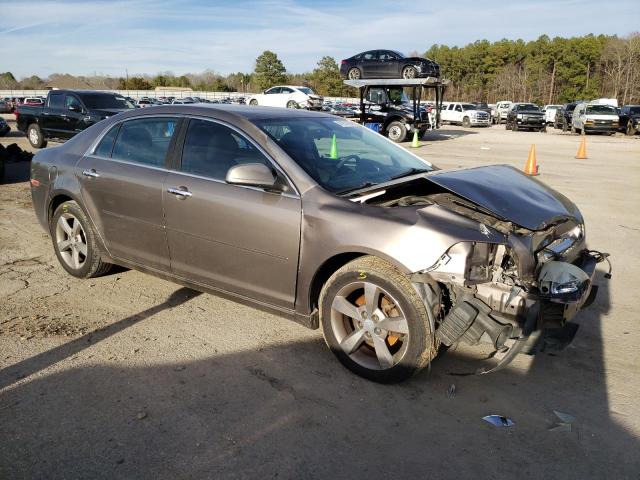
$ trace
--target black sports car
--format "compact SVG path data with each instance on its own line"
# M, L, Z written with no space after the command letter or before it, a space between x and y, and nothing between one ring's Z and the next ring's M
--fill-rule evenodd
M440 73L439 65L433 61L425 58L417 57L406 57L400 52L389 50L370 50L372 51L363 52L347 59L341 60L340 71L342 77L354 80L368 78L401 78L408 79L431 76L438 77Z

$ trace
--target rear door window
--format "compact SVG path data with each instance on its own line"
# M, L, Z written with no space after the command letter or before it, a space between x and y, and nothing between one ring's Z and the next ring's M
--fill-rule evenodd
M52 108L64 108L64 96L61 92L60 94L50 94L49 99L49 107Z
M155 117L130 120L123 123L120 128L113 149L112 158L151 166L161 167L165 166L167 153L178 122L178 118L159 118Z
M113 148L120 126L116 125L104 136L94 151L94 155L101 157L107 158L111 157L111 155Z

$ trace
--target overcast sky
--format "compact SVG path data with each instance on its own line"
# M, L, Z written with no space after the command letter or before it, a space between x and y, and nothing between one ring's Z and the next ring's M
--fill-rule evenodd
M422 52L435 43L461 46L479 39L522 38L529 41L544 33L550 36L570 36L594 33L625 35L640 29L640 8L637 0L460 0L439 1L371 0L353 1L271 0L267 1L141 0L50 0L0 0L0 72L8 70L18 77L34 74L45 76L55 73L124 75L126 68L130 75L171 70L177 74L211 69L222 74L252 71L256 57L267 48L276 52L290 72L311 71L322 56L329 55L339 60L371 48L389 48L407 53L414 50Z

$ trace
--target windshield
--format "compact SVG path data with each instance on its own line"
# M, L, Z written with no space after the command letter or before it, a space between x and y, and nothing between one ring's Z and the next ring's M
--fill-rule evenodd
M308 95L314 94L313 90L311 88L305 87L298 87L298 90Z
M518 106L518 110L525 111L540 111L539 107L533 104L519 104Z
M595 114L612 115L616 115L617 113L615 108L611 106L607 105L589 105L586 109L586 114Z
M99 94L80 94L81 98L87 108L92 109L131 109L136 107L123 97L117 95Z
M433 166L405 149L394 144L379 134L348 120L328 118L289 117L276 119L254 120L255 124L266 133L321 186L332 193L343 193L392 180L401 176L433 170Z
M640 114L640 106L636 106L634 107L630 107L629 109L629 113L632 114Z

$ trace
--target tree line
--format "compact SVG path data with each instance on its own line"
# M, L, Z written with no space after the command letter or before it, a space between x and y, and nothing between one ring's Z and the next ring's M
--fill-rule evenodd
M599 97L616 98L621 104L640 103L640 32L624 36L589 35L569 38L541 36L533 41L503 39L495 42L480 40L462 47L450 47L446 45L432 45L423 55L440 63L442 76L452 81L445 98L451 100L495 102L501 100L534 102L539 104L562 103L578 99L590 99ZM322 57L313 71L304 73L289 73L275 52L265 51L256 60L254 70L249 73L238 72L227 75L221 75L212 70L178 76L169 71L156 74L113 77L100 75L82 76L55 74L43 79L34 75L17 80L10 72L0 73L0 89L42 89L47 87L145 90L157 87L189 87L198 91L254 92L263 90L277 84L290 84L305 85L326 96L355 96L356 92L343 84L336 59L329 56Z

